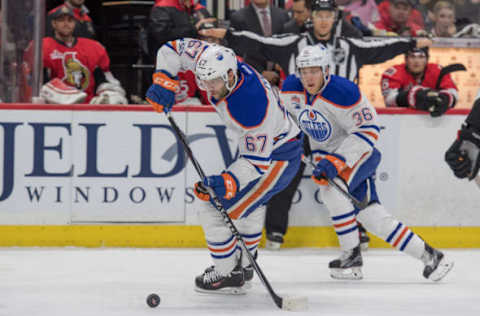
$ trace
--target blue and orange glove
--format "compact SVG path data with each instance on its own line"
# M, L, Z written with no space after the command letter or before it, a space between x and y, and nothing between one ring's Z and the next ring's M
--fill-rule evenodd
M203 183L204 182L198 181L200 182L195 183L194 188L194 192L195 196L201 200L206 201L208 202L210 199L210 195L207 189Z
M238 190L239 183L235 176L229 172L225 172L219 175L206 177L203 182L199 182L195 184L194 193L198 198L207 201L210 199L208 192L205 187L206 186L210 187L215 193L219 197L228 200L234 198Z
M175 94L179 86L179 81L174 79L168 73L161 71L157 71L153 76L153 83L148 90L146 94L146 99L152 106L155 111L160 113L163 112L168 113L171 109L175 101Z
M346 168L346 164L340 157L332 155L326 155L316 166L313 172L312 178L314 182L320 185L328 185L327 179L333 179Z

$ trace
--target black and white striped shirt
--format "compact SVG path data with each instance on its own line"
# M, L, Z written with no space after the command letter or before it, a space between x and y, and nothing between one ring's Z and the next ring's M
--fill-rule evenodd
M416 40L396 37L385 39L360 39L332 36L329 41L320 41L315 38L312 30L301 34L289 34L277 35L273 37L263 37L248 31L236 31L232 29L227 31L226 38L230 47L236 51L238 55L245 54L262 54L267 59L279 64L287 74L295 73L295 59L301 50L306 46L321 43L329 49L332 60L331 68L334 74L358 83L359 69L366 64L378 64L393 58L400 54L404 53L416 45Z

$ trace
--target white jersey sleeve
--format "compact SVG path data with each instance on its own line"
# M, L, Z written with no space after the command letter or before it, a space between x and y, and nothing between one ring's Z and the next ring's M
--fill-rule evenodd
M189 38L183 38L172 41L170 41L165 44L158 50L157 54L156 71L164 71L168 73L172 76L176 76L178 72L190 70L194 71L196 62L201 54L210 44L201 40Z

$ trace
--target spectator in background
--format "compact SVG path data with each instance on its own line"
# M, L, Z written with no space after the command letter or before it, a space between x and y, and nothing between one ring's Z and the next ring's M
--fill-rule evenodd
M436 23L432 32L435 31L438 35L436 36L446 36L472 38L480 38L480 26L477 22L473 23L471 22L479 19L473 19L474 15L470 16L473 18L463 18L457 19L456 9L458 6L453 6L450 2L444 1L438 1L433 8L433 16L432 20ZM480 14L478 7L480 7L480 3L477 3L477 10L472 8L472 14Z
M379 6L380 20L374 24L377 29L395 33L400 36L416 36L421 35L424 25L421 14L417 10L413 9L413 0L391 0L382 2Z
M198 29L205 23L210 23L216 20L211 15L206 8L193 0L156 0L150 14L148 32L148 42L151 61L155 60L158 49L164 44L169 41L185 37L196 38L198 34Z
M95 31L94 26L92 20L88 15L89 11L84 4L85 0L65 0L65 3L51 10L48 14L46 22L46 36L54 36L54 31L51 25L52 19L51 14L56 11L60 8L65 6L73 11L76 23L74 31L73 36L78 37L83 37L92 39L95 38Z
M270 36L274 34L278 34L285 33L283 27L290 19L287 12L280 8L270 5L270 0L252 0L249 5L233 13L230 19L231 23L231 27L238 31L246 30L264 36ZM244 60L262 74L272 85L277 86L280 82L280 69L272 62L264 58L262 54L247 54L240 49L235 52L240 55Z
M437 117L442 115L449 109L454 107L458 99L458 90L449 73L446 75L437 83L442 66L432 63L428 63L428 49L418 49L416 48L406 52L404 64L396 65L386 70L382 75L381 84L382 91L385 101L387 107L406 107L429 112L432 117Z
M337 0L337 4L342 7L342 9L349 12L353 16L359 17L362 23L367 26L375 23L379 20L379 12L375 0Z
M430 32L433 36L440 37L449 37L453 36L456 32L455 19L455 12L454 7L451 2L443 1L439 1L434 5L432 19L434 24Z
M80 103L103 104L128 104L125 93L118 80L117 81L109 70L110 60L104 47L97 41L84 38L78 38L73 35L76 23L74 12L67 6L60 6L50 14L54 37L47 37L43 39L43 63L45 70L44 81L50 81L42 87L40 95L48 103L67 104Z
M283 29L284 33L291 33L298 34L307 31L308 24L311 24L311 11L310 7L306 5L306 1L311 1L309 0L293 0L291 10L293 14L293 18L285 24Z

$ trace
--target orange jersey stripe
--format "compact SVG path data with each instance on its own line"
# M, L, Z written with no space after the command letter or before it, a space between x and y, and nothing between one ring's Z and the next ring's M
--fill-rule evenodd
M408 227L405 227L402 231L400 235L396 240L393 245L395 248L401 240L402 238L408 230Z
M249 241L247 241L244 243L248 246L252 245L257 244L260 242L261 238L261 237L257 239L258 240L247 242Z
M351 219L351 220L344 223L339 224L335 224L334 226L335 228L339 228L345 226L346 226L355 222L357 220L355 218Z
M171 42L171 44L175 51L178 53L177 46L177 41L175 40Z
M269 166L267 166L255 164L255 166L259 168L264 170L268 170Z
M364 133L372 137L376 140L378 140L378 135L375 133L368 131L361 131L361 133Z
M225 248L216 249L214 248L208 247L208 249L212 252L223 252L228 251L233 248L236 244L236 242L233 242L231 245Z
M277 176L280 171L286 162L284 161L278 161L274 166L270 174L266 178L260 187L254 193L250 195L250 197L235 209L230 212L229 213L230 218L234 219L238 219L245 209L250 205L258 198L263 194Z

